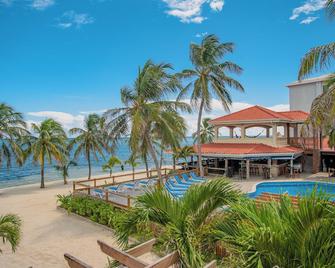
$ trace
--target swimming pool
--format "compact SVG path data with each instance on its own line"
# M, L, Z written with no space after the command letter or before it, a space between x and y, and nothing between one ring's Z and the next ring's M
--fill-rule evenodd
M313 182L302 181L298 182L266 182L260 183L256 185L256 191L248 193L249 198L255 198L262 193L266 192L270 193L281 194L287 193L288 195L295 196L299 195L303 196L304 195L309 194L316 188L318 192L320 192L331 195L329 199L335 200L335 183L317 182Z

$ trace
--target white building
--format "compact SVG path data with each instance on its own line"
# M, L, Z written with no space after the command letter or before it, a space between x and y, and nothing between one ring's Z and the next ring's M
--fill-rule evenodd
M317 77L294 82L287 85L289 89L289 96L290 110L292 111L299 110L307 112L311 112L310 111L311 106L314 99L324 92L325 88L325 81L329 78L329 74Z

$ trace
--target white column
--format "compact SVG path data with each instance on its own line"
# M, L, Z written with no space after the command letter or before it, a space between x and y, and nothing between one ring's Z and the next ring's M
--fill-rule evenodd
M241 138L245 138L246 133L246 129L245 126L242 126L241 129Z
M214 128L215 135L215 139L218 140L219 136L219 129L216 125Z
M234 138L234 127L229 127L230 134L230 138Z
M290 174L292 178L293 176L293 159L291 159L290 162Z
M274 146L277 146L277 126L275 123L272 128L273 143Z
M270 157L268 160L268 163L269 173L270 179L272 177L271 170L272 165L272 161Z
M266 138L269 138L270 136L270 128L267 127L266 130Z

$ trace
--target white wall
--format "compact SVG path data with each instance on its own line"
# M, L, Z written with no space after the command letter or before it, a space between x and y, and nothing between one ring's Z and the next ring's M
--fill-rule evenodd
M303 84L301 85L289 86L289 92L290 110L301 110L307 112L309 112L313 100L323 92L323 86L322 82L314 82L316 83Z

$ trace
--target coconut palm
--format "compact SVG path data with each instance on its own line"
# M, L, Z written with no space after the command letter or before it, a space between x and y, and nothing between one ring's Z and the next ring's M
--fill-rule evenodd
M135 168L140 165L140 162L137 162L137 158L138 159L136 155L132 154L131 154L128 160L125 161L125 164L130 166L132 169L133 177L133 181L135 178Z
M109 170L110 176L111 178L112 176L113 169L116 165L120 165L121 167L122 163L121 160L115 156L111 156L106 164L105 163L102 167L104 171L107 170Z
M14 157L18 165L22 165L24 160L23 152L21 147L22 138L30 133L26 129L26 124L21 113L16 112L13 108L9 106L4 103L0 103L0 168L5 161L8 168L11 166L11 161Z
M64 183L64 185L68 184L67 179L69 176L69 170L70 166L77 166L77 163L74 161L68 159L64 159L60 164L54 166L56 170L60 172L62 175Z
M215 224L212 230L214 241L221 241L231 254L242 261L241 267L282 267L291 268L300 267L304 268L315 267L335 267L335 257L334 253L335 245L335 208L329 201L327 197L317 195L314 191L310 196L305 197L301 197L297 208L291 202L289 198L283 197L280 203L267 203L260 205L252 200L248 200L234 205L227 211L225 219Z
M201 249L201 240L198 234L204 226L209 223L218 208L236 201L239 195L233 188L232 184L223 179L218 179L190 187L181 199L174 199L163 189L156 189L138 197L136 207L129 212L128 217L124 219L117 231L117 236L120 243L126 246L129 236L136 232L139 224L143 226L155 224L159 226L162 230L157 236L166 236L166 246L171 250L178 250L183 267L201 267L204 261L200 253Z
M46 119L39 124L32 123L31 128L34 135L30 136L26 143L26 148L25 153L26 157L32 155L33 162L38 163L41 169L41 181L40 188L45 188L44 179L44 174L46 161L50 166L55 159L59 164L66 158L67 152L66 145L67 137L63 128L61 124L52 119Z
M11 214L7 214L5 215L0 215L0 237L2 238L3 242L4 243L9 242L11 246L13 252L14 252L19 244L21 236L21 220L17 215ZM0 253L2 253L1 249L0 248Z
M215 133L214 126L209 123L209 121L212 119L208 118L203 118L200 130L200 143L202 144L209 143L213 142L215 135ZM197 144L197 138L198 140L197 132L196 132L192 134L193 140L194 138L194 143Z
M179 93L178 100L186 98L190 91L191 104L199 110L197 124L197 132L196 136L200 138L201 130L202 115L204 111L210 112L212 108L212 102L214 98L218 99L225 110L229 111L229 107L232 102L231 96L228 88L233 88L244 92L243 86L236 80L227 75L228 72L239 74L242 72L242 68L230 61L222 61L222 58L228 53L232 53L234 50L234 43L220 43L219 39L214 35L208 35L202 40L201 44L191 44L190 49L190 59L195 69L187 69L182 71L179 75L180 77L190 81L184 89ZM202 164L201 143L201 139L197 139L197 145L198 161L201 177L204 174Z
M156 150L154 144L154 140L158 137L162 140L166 141L170 144L176 144L180 136L185 136L186 129L184 120L175 110L180 109L186 111L190 111L187 104L176 101L171 101L167 100L168 94L175 91L179 84L176 78L168 73L171 68L170 64L155 64L149 60L145 63L144 67L139 69L138 76L135 81L133 88L125 87L121 89L121 101L125 107L112 109L106 112L105 115L108 119L109 131L114 134L116 140L129 135L129 144L132 154L143 154L143 150L150 155L158 172L158 176L161 180L161 174Z
M77 159L83 153L88 163L88 179L91 179L92 171L92 156L97 162L100 157L104 158L104 151L107 150L109 151L109 147L107 146L106 135L105 129L101 129L101 124L102 120L100 116L96 114L91 114L86 117L83 128L73 128L69 131L71 135L78 135L69 143L69 148L73 149L76 144L76 147L74 153L74 159Z
M184 168L186 169L187 168L188 158L192 156L195 152L194 151L193 146L184 146L175 149L175 158L178 159L183 159L185 162Z

